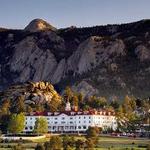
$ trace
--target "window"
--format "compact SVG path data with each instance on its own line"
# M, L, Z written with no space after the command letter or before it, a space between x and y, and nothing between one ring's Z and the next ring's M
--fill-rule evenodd
M54 119L57 120L57 118Z
M81 126L78 126L78 129L81 129Z
M30 126L30 130L34 129L32 128L34 127Z
M62 120L66 119L64 118L66 117L62 117Z
M76 113L72 112L71 111L71 115L74 115Z
M70 119L73 119L71 116Z
M57 122L54 122L54 124L57 124Z
M83 129L86 129L86 126L83 126Z
M29 119L32 120L32 118Z

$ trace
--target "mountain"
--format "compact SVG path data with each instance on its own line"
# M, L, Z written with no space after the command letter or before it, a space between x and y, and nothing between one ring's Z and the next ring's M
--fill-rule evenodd
M56 28L49 24L45 21L41 19L35 19L29 23L30 24L26 26L24 30L26 31L35 32L47 30L50 30L55 31L56 29Z
M0 89L3 90L14 84L23 83L27 81L31 81L35 82L42 81L49 81L54 85L59 92L63 91L66 86L71 86L74 91L81 92L85 95L97 95L109 97L116 95L120 97L128 94L132 94L138 97L145 97L149 96L150 86L150 79L149 81L150 73L150 20L143 20L136 22L125 24L88 27L78 28L74 26L62 29L57 29L41 19L34 19L24 30L0 29Z

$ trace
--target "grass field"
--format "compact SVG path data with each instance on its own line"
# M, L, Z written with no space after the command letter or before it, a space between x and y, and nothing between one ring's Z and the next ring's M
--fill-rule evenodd
M113 137L107 137L101 136L100 138L99 136L99 141L97 146L98 147L94 149L97 150L146 150L146 148L142 148L142 147L147 145L150 144L150 139L134 138L129 138ZM50 138L44 138L46 139L35 140L30 142L22 143L23 147L24 147L29 150L33 150L37 144L38 143L43 143L50 140L48 139ZM0 150L12 149L10 147L15 145L19 143L0 143ZM86 139L82 136L75 136L75 139L79 139L84 140Z
M116 150L114 149L118 150L122 150L124 149L126 150L128 147L128 150L131 149L135 148L133 149L136 150L143 150L146 148L139 148L140 145L140 147L148 145L150 142L150 140L148 139L144 139L138 138L140 139L136 138L137 139L133 138L128 138L112 137L99 137L99 142L98 147L104 150L109 150L107 149Z

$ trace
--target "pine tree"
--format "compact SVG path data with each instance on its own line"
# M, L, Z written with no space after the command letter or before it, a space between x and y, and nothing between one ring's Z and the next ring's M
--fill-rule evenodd
M29 105L27 105L26 108L26 112L29 113L33 112L33 110L31 106Z
M72 105L77 112L79 106L78 105L79 101L77 96L75 94L72 98Z
M68 86L67 86L64 93L64 99L67 101L71 101L72 97L73 97L73 93L70 87Z
M60 99L58 99L57 95L53 95L53 96L50 102L46 104L46 109L49 111L53 112L58 111L59 107L60 107L61 103Z
M12 103L12 107L11 111L14 113L18 113L25 112L25 108L24 97L22 96L18 96L14 102Z
M3 101L2 104L1 108L0 109L1 115L6 115L10 114L10 100L7 99Z

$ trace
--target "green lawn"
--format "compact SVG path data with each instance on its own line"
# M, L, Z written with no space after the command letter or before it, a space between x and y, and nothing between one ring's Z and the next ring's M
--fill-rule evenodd
M145 150L145 148L139 148L139 146L144 146L150 143L150 139L133 138L128 138L112 137L99 137L99 142L98 147L102 148L99 150L106 150L104 149L109 150L107 149L116 150L126 150L127 147L128 149L129 150L134 148L134 150Z
M140 148L139 145L141 146L145 146L150 143L150 139L134 138L129 138L113 137L107 137L101 136L100 135L99 140L97 147L99 147L94 150L146 150L146 148ZM23 147L24 147L29 150L33 150L37 143L43 143L50 140L48 139L50 138L44 138L46 139L34 140L28 143L26 142L27 143L22 143ZM0 150L6 150L10 149L9 147L18 144L16 143L0 143ZM75 136L76 141L78 139L85 140L85 137L81 136Z
M99 143L103 143L107 144L107 143L122 144L132 144L134 142L136 144L149 144L150 140L150 139L138 138L133 138L123 137L125 138L119 137L99 137Z
M133 147L131 148L127 147L129 148L125 147L126 148L119 147L115 147L113 148L97 148L94 150L146 150L146 148L141 148Z

